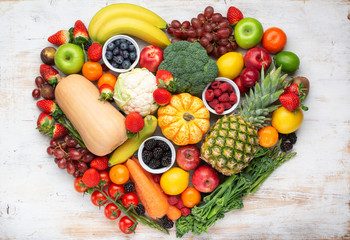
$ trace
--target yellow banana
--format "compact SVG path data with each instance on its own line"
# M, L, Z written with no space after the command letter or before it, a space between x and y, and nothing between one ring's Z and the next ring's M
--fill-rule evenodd
M137 5L125 3L119 3L117 4L112 4L105 7L100 10L94 15L89 24L88 30L90 38L94 41L96 40L96 35L99 30L103 25L112 20L116 18L125 17L136 18L147 22L157 27L162 29L166 28L167 23L159 16L153 12L143 7Z
M111 37L117 35L122 34L131 35L139 38L151 44L159 47L164 48L170 44L170 41L166 34L160 29L149 23L139 19L126 17L120 18L119 17L107 22L102 26L101 26L96 34L96 41L102 45Z

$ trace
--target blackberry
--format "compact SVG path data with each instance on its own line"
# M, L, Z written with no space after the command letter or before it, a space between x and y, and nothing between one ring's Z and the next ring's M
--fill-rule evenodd
M144 145L144 148L150 151L154 149L153 148L156 146L156 140L152 139L148 140L147 140Z
M280 147L281 151L286 152L292 149L293 148L293 144L289 141L282 141L281 145Z
M152 152L147 150L143 150L142 154L142 158L144 163L147 164L149 163L153 156L153 153Z
M170 149L169 145L163 141L159 140L157 142L157 146L161 148L164 152L167 151L171 150Z
M288 138L287 134L285 134L279 133L279 137L282 141L286 141Z
M145 209L143 205L142 204L138 204L135 208L136 213L139 215L144 215L145 213Z
M174 222L171 220L165 215L165 216L160 219L160 221L162 225L165 229L169 229L173 227L174 226Z
M163 152L162 148L158 147L157 147L153 149L153 155L155 159L159 159L163 156Z
M171 163L171 158L167 156L163 156L161 159L161 165L164 167L168 167Z
M171 151L167 151L163 153L163 156L166 156L171 158L172 156L172 155Z
M296 133L294 132L287 135L287 136L291 143L294 144L296 143L297 139Z
M160 165L160 161L156 159L152 159L149 163L148 166L153 169L157 169Z
M92 44L89 40L88 42L84 43L84 50L87 51Z
M124 186L125 193L129 193L134 191L135 187L135 184L134 183L130 181L130 182L125 183Z

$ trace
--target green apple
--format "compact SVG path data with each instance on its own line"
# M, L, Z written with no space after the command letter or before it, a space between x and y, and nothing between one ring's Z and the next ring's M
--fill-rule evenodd
M58 69L65 74L71 74L78 73L80 72L85 61L85 57L82 48L74 44L70 43L66 43L58 47L54 58L55 64Z
M238 22L235 28L234 33L235 38L237 43L241 48L248 49L253 47L257 45L261 41L263 34L263 28L261 23L257 20L253 18L244 18Z

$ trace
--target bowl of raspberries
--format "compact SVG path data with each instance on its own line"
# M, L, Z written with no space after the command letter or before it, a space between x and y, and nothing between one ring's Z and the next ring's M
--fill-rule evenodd
M202 99L204 104L209 111L214 114L220 115L224 115L232 113L239 105L240 98L240 94L239 89L235 83L231 80L227 78L222 77L218 77L212 82L207 85L202 94Z
M129 71L134 68L137 64L139 60L140 54L140 50L138 45L135 40L128 36L124 35L117 35L108 39L105 43L102 50L102 57L104 62L108 68L115 72L120 73Z
M159 136L152 136L144 141L141 145L138 151L138 158L142 167L147 171L154 174L158 174L163 173L170 169L175 162L176 158L176 154L175 149L172 143L167 139L163 137Z

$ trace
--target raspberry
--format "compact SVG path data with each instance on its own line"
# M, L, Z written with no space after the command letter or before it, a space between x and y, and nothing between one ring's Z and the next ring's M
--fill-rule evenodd
M218 103L219 105L219 100L217 99L213 99L212 101L208 102L209 106L214 109L215 109L215 107Z
M184 206L183 201L180 199L178 199L178 201L175 205L175 207L179 208L177 209L182 209Z
M237 94L236 96L235 92L232 92L229 98L229 100L231 104L235 104L237 101Z
M220 103L216 105L215 108L216 113L220 114L224 112L225 109L224 106Z
M225 82L223 82L219 87L219 89L223 92L228 92L229 89L231 85L229 83Z
M217 97L219 97L222 93L223 92L219 89L214 89L213 93L214 91L214 96Z
M178 203L179 199L175 196L169 196L168 199L168 203L171 205L176 205Z
M208 89L205 94L205 99L208 101L212 101L213 100L215 96L214 97L214 93L212 89Z
M231 108L232 106L233 105L229 103L231 102L223 102L221 103L224 107L226 111L227 110Z
M191 212L191 210L187 207L183 207L181 210L181 214L184 216L188 216Z
M156 183L160 183L160 181L161 175L157 174L154 174L153 177L153 181Z
M229 99L229 94L227 93L223 93L218 99L221 103L224 102L228 102L230 98Z
M218 81L213 81L211 84L211 88L215 89L219 88L220 84L220 82Z

